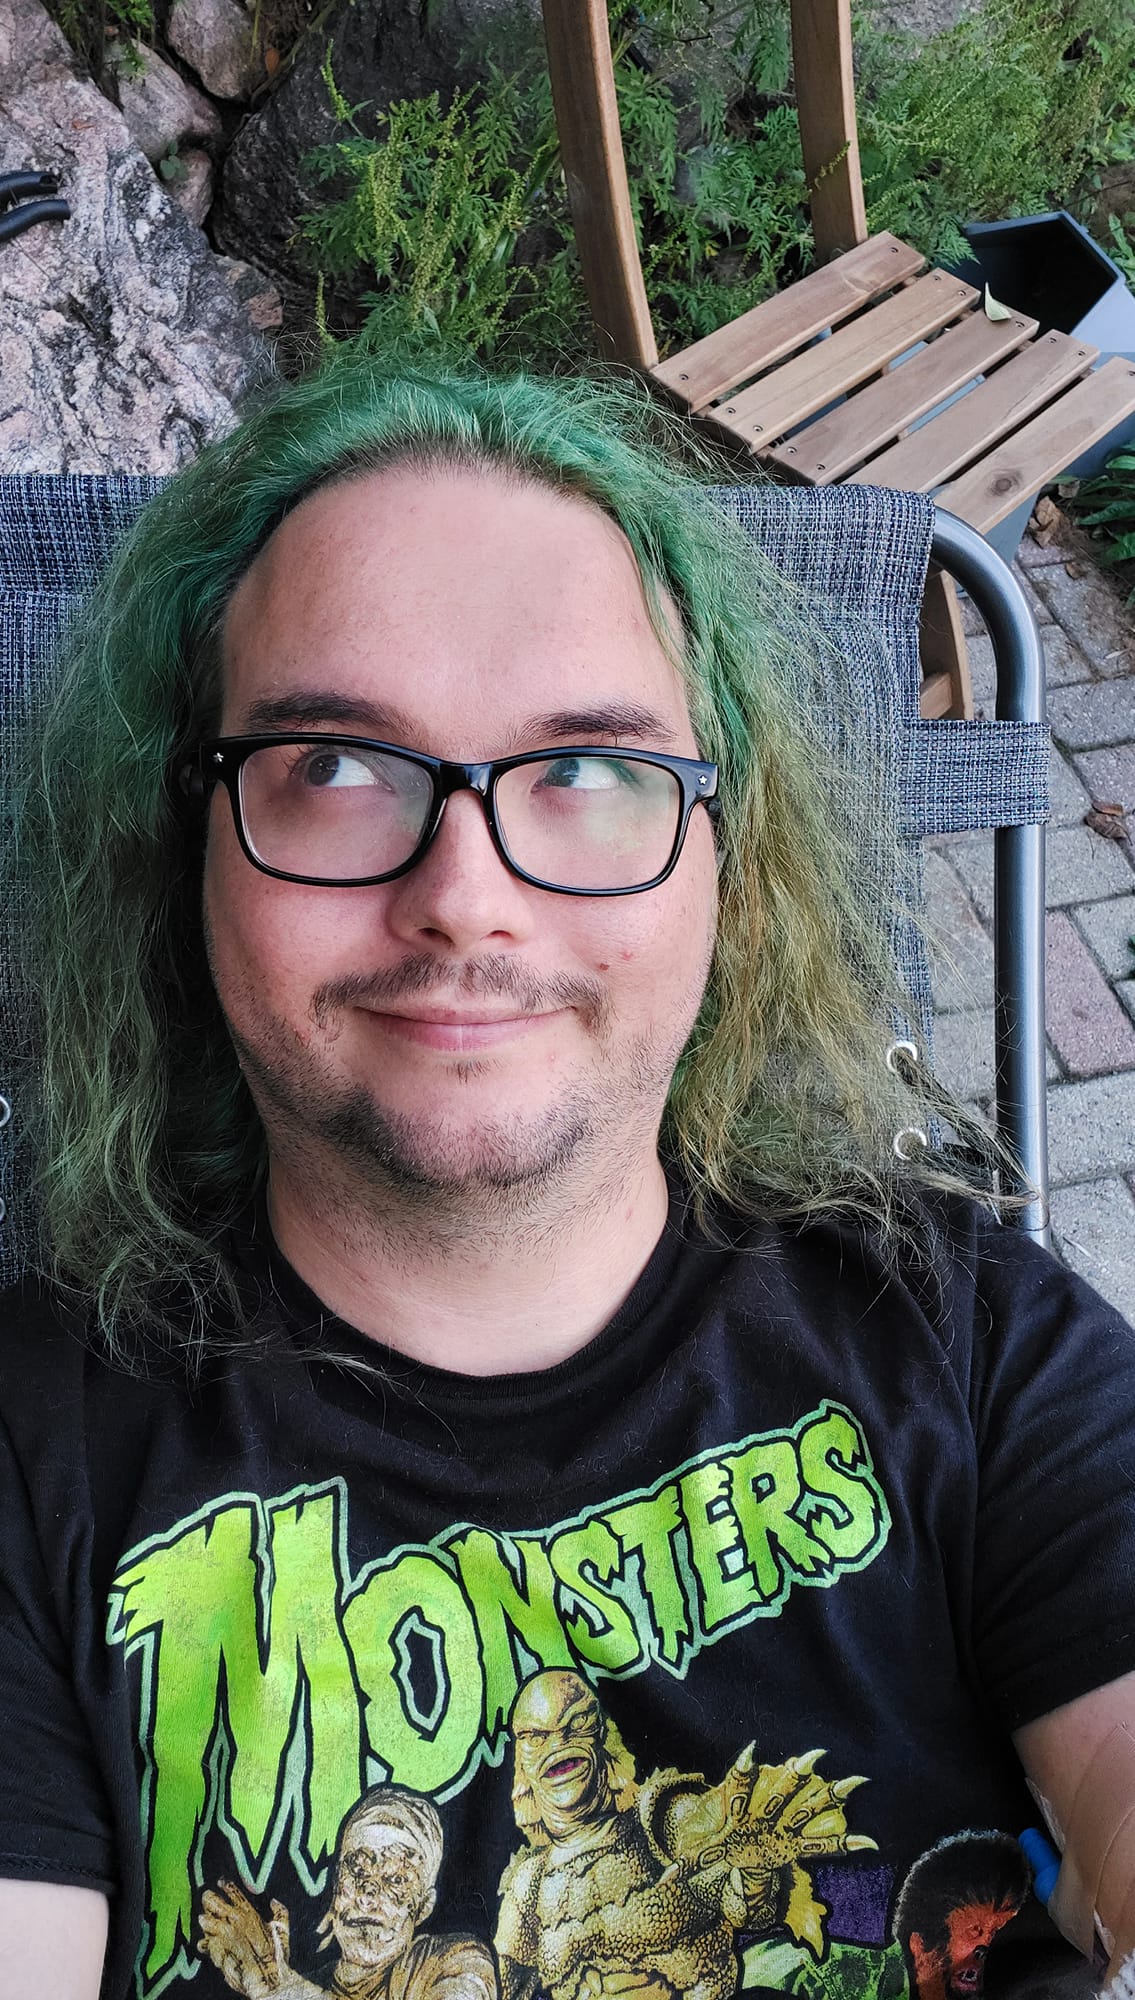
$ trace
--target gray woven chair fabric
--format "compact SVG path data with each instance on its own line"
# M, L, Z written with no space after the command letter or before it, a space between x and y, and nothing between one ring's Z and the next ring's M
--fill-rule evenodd
M933 522L931 503L915 496L856 486L831 488L722 490L717 497L738 519L843 657L861 695L853 715L860 743L843 743L846 754L867 759L883 774L879 804L913 847L926 833L1042 820L1047 816L1047 732L1029 725L1005 723L925 723L918 717L918 618ZM0 476L0 827L6 827L26 722L49 696L59 637L68 617L99 576L118 540L162 483L150 477ZM29 1027L17 1002L21 913L11 881L0 884L0 1096L12 1109L0 1133L0 1289L19 1275L34 1239L34 1215L21 1155L21 1104L26 1106L32 1061ZM930 1047L932 1014L929 969L920 929L900 915L891 928L896 959L911 1000L911 1017L894 1025ZM878 882L879 908L891 905L896 885Z

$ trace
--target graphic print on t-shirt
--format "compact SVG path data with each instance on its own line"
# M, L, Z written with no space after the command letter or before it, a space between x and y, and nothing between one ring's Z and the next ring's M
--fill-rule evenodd
M147 2000L202 1974L251 2000L350 1995L353 2000L589 2000L722 2000L735 1990L795 1992L842 2000L977 1993L988 1940L1022 1900L993 1858L949 1852L934 1904L892 1945L879 1927L833 1938L819 1875L875 1848L855 1823L853 1791L869 1774L829 1768L814 1742L778 1762L739 1740L707 1776L668 1766L664 1745L622 1740L595 1684L660 1672L682 1682L699 1653L759 1618L779 1615L793 1590L829 1586L873 1563L890 1534L890 1514L860 1426L849 1410L827 1400L789 1429L754 1434L684 1462L651 1484L529 1534L464 1524L352 1564L360 1533L343 1480L298 1486L277 1497L228 1492L124 1556L112 1588L108 1634L136 1673L149 1917L138 1960L137 1994ZM448 1814L467 1796L512 1827L507 1864L490 1882L484 1935L452 1927L437 1901Z

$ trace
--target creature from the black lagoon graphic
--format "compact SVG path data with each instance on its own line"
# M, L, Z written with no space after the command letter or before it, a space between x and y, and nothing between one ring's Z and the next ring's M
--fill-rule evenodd
M772 1766L755 1766L751 1747L743 1751L718 1786L668 1769L638 1780L633 1760L589 1687L574 1672L541 1672L521 1688L510 1716L515 1760L512 1806L525 1843L503 1874L496 1942L504 2000L629 2000L726 2000L738 1987L735 1935L780 1926L821 1953L824 1906L817 1901L804 1861L875 1847L872 1839L848 1832L843 1804L862 1778L826 1779L815 1772L821 1750Z
M486 1946L467 1936L431 1936L420 1929L433 1911L442 1852L442 1829L436 1810L428 1800L392 1784L368 1791L344 1821L340 1831L331 1901L320 1926L324 1947L337 1946L339 1958L326 1986L297 1973L290 1964L289 1912L275 1900L267 1924L237 1885L226 1881L202 1897L199 1950L220 1970L229 1986L246 2000L384 2000L496 2000L497 1986L492 1957Z

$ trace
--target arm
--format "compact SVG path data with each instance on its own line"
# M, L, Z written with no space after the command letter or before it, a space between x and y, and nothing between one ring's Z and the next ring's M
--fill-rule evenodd
M1032 1788L1042 1803L1064 1857L1050 1911L1064 1933L1086 1954L1091 1954L1095 1918L1110 1956L1109 1977L1135 1953L1135 1673L1130 1673L1025 1725L1013 1737Z
M98 2000L107 1935L108 1905L104 1894L91 1889L34 1881L2 1879L0 1883L0 1988L5 2000L41 2000L49 1993L53 2000Z

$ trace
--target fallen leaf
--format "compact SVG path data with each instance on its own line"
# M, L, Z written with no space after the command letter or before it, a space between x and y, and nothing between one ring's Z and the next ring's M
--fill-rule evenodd
M984 292L984 311L987 318L992 321L1009 321L1013 316L1012 310L993 298L987 283Z
M1084 823L1102 837L1118 841L1126 840L1128 833L1124 807L1118 803L1093 800L1090 811L1084 816Z
M271 46L264 49L264 66L268 77L274 76L280 67L281 57L278 48Z

